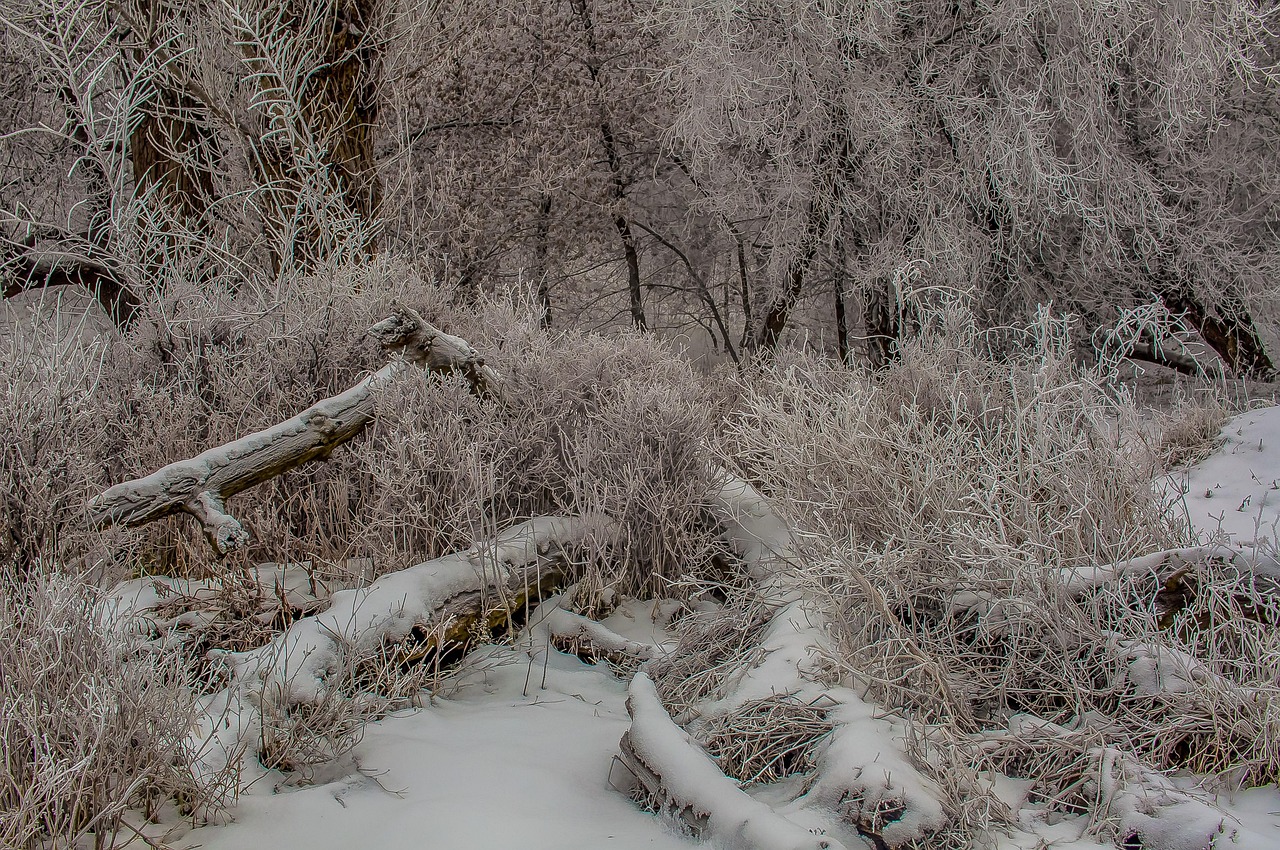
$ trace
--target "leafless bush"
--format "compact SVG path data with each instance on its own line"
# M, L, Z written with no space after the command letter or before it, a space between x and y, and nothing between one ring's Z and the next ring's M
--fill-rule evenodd
M92 590L74 578L36 570L21 576L7 570L0 576L0 741L4 779L0 784L0 846L16 848L33 847L46 838L68 847L82 836L92 836L95 848L111 847L125 809L138 806L150 813L157 803L174 798L192 813L220 804L215 784L198 780L189 768L188 732L195 712L182 663L159 655L130 653L122 640L98 623Z
M503 404L495 408L473 398L459 381L405 381L385 394L373 437L354 449L379 500L370 512L381 550L374 556L379 563L403 564L404 557L441 554L492 534L495 524L546 513L599 511L618 519L630 537L613 547L608 575L589 565L587 574L576 576L582 594L611 590L627 593L656 589L656 578L676 576L705 562L716 549L711 529L702 528L699 507L710 487L710 468L705 448L717 408L705 383L659 343L637 336L611 338L571 332L550 338L530 325L531 314L516 315L499 303L478 330L490 350L500 350L501 367L507 375Z

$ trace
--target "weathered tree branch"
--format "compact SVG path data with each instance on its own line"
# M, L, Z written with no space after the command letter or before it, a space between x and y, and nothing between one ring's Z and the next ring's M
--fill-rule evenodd
M374 392L413 364L433 372L457 372L464 375L478 395L499 395L502 379L465 340L437 329L408 307L397 307L395 313L369 330L384 348L403 355L349 389L315 404L290 419L182 461L175 462L147 476L113 486L89 502L90 524L138 526L181 511L198 518L212 546L222 555L246 544L249 532L224 508L227 498L315 459L326 459L336 447L360 434L374 417Z
M9 299L26 291L62 285L75 286L88 291L99 303L117 328L125 328L131 323L140 307L140 299L120 277L104 265L85 260L65 258L53 259L33 259L29 257L17 257L8 261L8 277L3 282L3 299Z

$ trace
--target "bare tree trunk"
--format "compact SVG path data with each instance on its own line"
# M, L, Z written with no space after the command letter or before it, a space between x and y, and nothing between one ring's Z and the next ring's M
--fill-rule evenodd
M626 191L626 183L614 130L607 116L602 112L599 125L600 138L609 171L615 208L613 223L623 246L624 261L627 269L627 289L632 322L638 330L647 330L647 322L644 312L638 251L629 220L621 211ZM593 84L598 90L601 86L600 74L601 68L593 18L587 0L571 0L573 10L581 22L587 49L587 69Z
M374 130L380 106L379 92L381 64L381 47L377 35L379 0L341 0L336 7L325 63L310 81L308 103L315 105L311 118L319 136L330 142L330 162L349 208L366 221L374 221L381 203L381 184L376 170Z
M129 151L136 191L141 194L153 189L183 219L198 218L213 196L212 164L206 161L213 138L207 127L197 119L205 106L162 68L154 74L155 96L141 106L141 116L130 134ZM174 11L167 0L135 0L133 9L118 14L129 28L142 27L145 31L135 32L136 43L132 47L133 60L140 66L154 59L155 48L162 40L156 28L163 18L172 16Z
M813 187L804 229L795 252L790 259L785 284L781 292L776 293L767 306L755 339L756 347L769 355L775 350L792 310L803 292L806 277L822 241L832 223L836 191L842 175L851 174L855 167L851 157L847 134L837 131L830 134L817 157ZM829 194L821 194L824 187Z
M552 198L549 193L542 196L538 214L535 239L533 272L537 297L540 309L539 324L544 329L550 328L552 321L552 309L548 279L548 257L549 251L548 238Z
M1208 307L1187 288L1174 285L1163 285L1158 294L1171 314L1184 318L1219 355L1233 372L1242 376L1262 380L1274 380L1277 373L1273 362L1266 352L1250 313L1239 299L1229 298L1215 310Z
M849 365L851 355L849 347L847 316L845 298L846 270L846 253L843 239L841 239L837 250L835 274L833 278L834 309L836 325L838 357L843 364Z
M891 283L881 277L873 287L864 294L864 312L867 342L867 355L873 367L878 369L887 366L897 355L897 348L901 332L900 318Z
M798 252L789 262L785 286L781 292L777 293L767 306L755 340L755 347L769 355L774 352L788 321L791 312L803 291L807 273L817 252L820 240L828 224L827 215L820 202L815 200L810 203L808 219Z
M360 250L371 253L376 250L376 218L381 202L381 185L376 169L374 128L378 117L381 61L381 45L377 32L380 0L339 0L334 5L323 48L301 94L301 120L324 157L323 168L348 215L362 223ZM274 135L255 144L255 164L268 206L264 217L270 222L293 222L292 243L286 247L287 255L274 257L277 268L292 263L306 269L324 262L334 250L320 224L311 220L300 203L305 200L298 187L307 184L292 143ZM301 39L301 15L292 4L283 25ZM262 57L250 53L245 59L257 74L268 66ZM271 86L269 75L263 85Z

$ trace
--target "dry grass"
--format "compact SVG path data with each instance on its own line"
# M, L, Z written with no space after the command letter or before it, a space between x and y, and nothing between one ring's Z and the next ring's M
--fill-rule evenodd
M772 783L791 775L810 773L816 767L816 752L835 726L826 718L831 705L804 702L789 694L780 694L746 702L732 711L715 717L709 724L698 729L698 738L708 753L716 759L722 771L745 785L756 783Z
M71 577L36 570L22 576L0 573L0 745L4 779L0 783L0 847L31 848L50 838L66 847L87 836L97 849L111 846L126 808L143 809L149 816L160 802L176 798L189 812L202 813L222 802L217 776L198 780L188 766L191 757L187 735L196 712L181 658L128 652L127 643L98 623L92 589Z
M1147 426L1107 376L1073 364L1064 327L1045 321L1028 329L1019 350L988 354L984 335L955 313L944 315L882 375L870 376L799 357L769 369L743 389L743 409L724 435L722 454L764 485L806 535L801 580L824 604L839 650L830 661L878 702L913 721L920 755L946 745L948 758L922 758L956 796L949 803L966 835L990 822L991 813L965 802L974 771L996 767L1037 779L1037 794L1072 810L1086 754L1103 746L1128 754L1155 770L1182 767L1247 784L1274 782L1280 770L1280 732L1271 709L1280 694L1276 588L1218 560L1130 576L1075 596L1064 588L1062 571L1119 561L1188 542L1188 531L1168 514L1151 485L1153 471L1179 454L1185 459L1219 423L1222 407L1204 404L1180 415L1154 453L1140 436ZM1007 742L997 760L971 742L1025 714L1074 730L1054 752L1056 739L1038 740L1019 757ZM1193 659L1186 689L1171 682L1183 659ZM1160 670L1155 686L1143 671Z

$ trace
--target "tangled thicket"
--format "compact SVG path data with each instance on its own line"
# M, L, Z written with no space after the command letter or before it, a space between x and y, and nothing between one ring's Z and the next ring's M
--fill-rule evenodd
M621 592L636 592L706 556L711 534L691 532L708 478L702 451L717 409L690 368L654 340L637 336L618 339L568 332L550 338L541 334L530 311L498 299L468 310L400 264L382 264L272 292L214 296L174 293L130 336L83 342L73 334L10 336L0 368L8 402L3 408L0 477L13 483L0 498L0 559L21 571L41 557L84 572L94 570L104 582L140 574L203 576L205 572L236 572L253 563L311 560L320 575L361 580L469 545L501 525L548 512L600 510L628 519L627 574L607 581ZM510 390L502 410L485 409L458 380L404 381L381 392L376 423L363 439L329 460L282 476L237 498L236 507L254 532L254 545L239 559L216 563L191 524L175 520L134 530L85 530L86 499L108 486L278 422L382 366L380 351L363 331L388 313L395 299L415 304L444 326L469 337L509 374Z
M1027 329L1022 343L993 357L990 338L954 312L906 346L901 359L874 379L805 357L773 368L744 388L741 409L732 416L721 451L757 479L808 535L798 579L821 601L838 651L829 659L834 677L858 682L877 703L912 720L918 761L942 775L954 813L972 815L977 773L987 769L1036 780L1031 795L1068 812L1091 811L1087 788L1101 752L1119 751L1156 770L1183 768L1246 784L1275 782L1280 766L1275 716L1280 612L1276 581L1241 568L1230 554L1182 563L1176 558L1099 582L1080 581L1092 568L1187 544L1189 531L1169 512L1151 481L1171 452L1191 453L1193 437L1211 438L1222 413L1217 405L1189 406L1160 426L1144 421L1107 375L1081 367L1069 355L1065 325L1047 319ZM1211 430L1202 421L1216 411L1219 418Z
M1194 457L1224 412L1220 403L1190 405L1170 416L1142 417L1109 367L1085 367L1074 358L1069 322L1048 316L1024 329L984 334L961 309L940 309L887 370L874 374L799 353L735 373L700 374L652 339L544 332L533 306L502 298L466 306L397 263L310 279L305 289L171 298L128 338L10 335L1 472L12 483L3 502L4 628L22 630L57 612L77 636L57 687L82 697L108 692L130 708L110 717L158 731L123 761L93 747L107 727L67 736L88 754L63 797L39 797L38 767L11 768L19 845L35 836L113 829L125 804L167 797L216 802L224 791L188 769L184 738L190 684L178 661L139 660L98 627L88 596L52 568L109 583L132 575L175 574L206 580L214 604L183 596L172 620L201 623L178 641L194 648L249 649L325 603L276 604L249 587L252 561L302 562L314 579L345 587L478 541L528 516L587 511L617 518L625 536L572 566L576 607L587 612L618 594L679 595L715 588L720 604L681 617L679 648L647 666L676 721L687 724L767 654L761 647L772 604L730 578L731 559L704 509L722 462L754 480L801 534L803 556L791 580L821 608L833 638L823 677L852 686L908 723L916 765L945 781L953 840L964 844L1009 816L978 778L988 769L1036 780L1031 794L1066 812L1090 812L1100 752L1142 771L1181 767L1251 783L1275 780L1280 757L1271 709L1277 694L1277 589L1229 559L1190 559L1081 584L1082 571L1192 542L1150 483L1171 458ZM325 464L304 467L236 497L236 509L256 534L249 552L216 562L183 518L132 530L88 530L82 522L86 498L109 484L280 420L381 365L363 330L384 315L397 298L470 339L507 378L501 405L475 397L459 379L410 376L382 390L374 425ZM824 707L777 694L689 726L723 770L745 784L814 773L835 723ZM262 721L264 766L305 771L357 742L362 723L427 680L404 670L404 654L354 655L333 700ZM35 667L27 641L12 639L2 671L7 694ZM249 612L248 631L228 621ZM27 715L6 709L11 727Z

